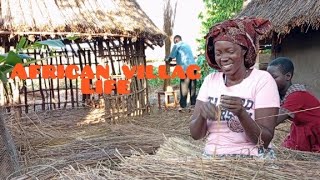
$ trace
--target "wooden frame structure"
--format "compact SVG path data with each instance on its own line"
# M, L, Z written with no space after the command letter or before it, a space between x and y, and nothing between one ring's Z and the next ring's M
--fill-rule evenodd
M1 18L2 28L0 28L0 42L3 48L3 52L7 52L13 47L23 35L31 41L41 39L62 39L67 48L62 49L50 49L55 57L44 61L36 62L40 65L77 65L82 70L84 66L89 65L93 70L98 65L108 65L110 70L110 78L117 80L125 78L121 69L122 65L134 66L137 65L146 65L145 52L145 48L149 47L153 48L154 45L162 46L165 35L162 31L158 29L142 10L135 0L108 0L104 1L94 0L83 1L83 0L76 1L52 0L42 2L36 7L30 9L26 8L27 13L21 9L18 13L14 8L6 8L13 6L12 2L1 0ZM22 82L21 86L19 99L13 101L12 90L10 86L6 86L2 105L10 111L11 107L19 108L27 113L31 111L40 111L64 108L71 108L92 105L94 106L101 105L106 108L107 119L127 115L140 115L148 109L148 96L147 81L144 79L140 80L135 77L132 79L130 85L131 93L127 95L117 95L117 89L110 95L81 95L80 79L71 80L67 79L43 79L40 74L37 79L29 79ZM26 53L37 59L49 56L49 50L35 50L26 52ZM41 10L44 16L51 17L45 21L42 17L36 16L36 10ZM71 35L79 37L76 41L71 41L65 38ZM93 89L95 79L90 82ZM34 21L28 21L31 17ZM20 17L22 11L24 16Z

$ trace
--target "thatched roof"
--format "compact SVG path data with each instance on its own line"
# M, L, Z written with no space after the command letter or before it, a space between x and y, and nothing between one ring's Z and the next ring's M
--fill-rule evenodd
M144 37L157 44L161 43L165 37L165 35L152 21L140 7L138 3L134 0L23 0L1 0L1 19L0 34L41 34L45 35L52 34L66 35L71 33L71 32L80 36L125 36Z
M279 34L285 35L289 33L291 29L297 27L301 27L305 29L305 30L313 28L314 29L318 29L320 25L320 0L252 0L238 15L238 17L248 16L255 17L260 17L268 19L272 22L273 26L273 31Z

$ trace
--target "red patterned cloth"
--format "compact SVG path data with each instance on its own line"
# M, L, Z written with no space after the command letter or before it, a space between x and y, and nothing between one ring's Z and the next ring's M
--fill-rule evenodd
M214 43L217 41L228 41L239 45L243 47L247 50L245 57L245 64L246 68L252 67L255 63L258 51L259 35L262 35L266 33L271 29L271 25L270 21L264 19L258 18L250 18L246 17L242 19L233 19L222 22L217 24L212 27L206 37L206 58L210 66L220 71L220 68L215 61L214 48Z

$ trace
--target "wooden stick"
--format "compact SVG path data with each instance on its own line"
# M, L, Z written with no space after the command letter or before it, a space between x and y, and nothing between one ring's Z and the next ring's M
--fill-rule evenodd
M53 108L56 109L55 95L54 91L55 91L53 78L50 79L51 83L51 87L52 95L52 100L51 100L53 103ZM53 65L54 63L53 64L53 59L51 56L50 60L50 64ZM55 50L54 52L55 56L57 53ZM49 56L49 51L48 54Z
M42 105L42 110L45 110L45 99L44 94L42 90L42 88L41 75L40 73L38 78L39 80L39 88L42 100L43 106ZM36 51L35 49L34 51Z
M146 99L145 97L146 101L147 113L149 113L150 108L149 110L150 105L149 98L149 93L148 82L145 78L143 81L144 81L143 88L147 89L146 90ZM142 52L142 56L144 65L146 68L147 64L145 54L144 48L141 49L143 49Z
M87 53L87 56L88 60L87 58L89 66L92 68L91 55L90 50L85 51L87 50L82 50ZM90 86L93 86L93 81L94 80L90 79ZM91 95L88 95L90 100L91 96ZM92 97L93 98L94 98L93 94ZM94 87L95 89L95 86Z
M88 65L89 63L89 58L88 60L86 54L85 50L81 50L83 49L79 50L80 51L82 51L84 61L84 65ZM90 102L91 98L91 95L90 94L86 94L85 96L85 100L89 100ZM90 87L92 84L92 80L90 80ZM79 47L80 49L80 46Z
M43 79L45 89L49 89L48 88L50 85L49 80ZM49 94L49 93L51 93L50 90L48 94L48 91L44 91L46 95L45 97L45 101L48 101L48 98L52 99L51 98ZM40 57L43 58L44 58L44 53L41 53ZM41 65L43 66L44 65L44 61L41 61ZM48 64L48 60L49 59L45 60L46 64ZM47 87L47 83L48 81L48 85ZM44 51L47 52L47 51L48 50ZM40 77L40 74L39 75ZM51 107L50 108L51 110Z
M24 94L24 100L25 108L25 112L28 113L28 109L29 107L27 101L28 103L27 90L27 85L26 80L23 80L24 88L23 86Z
M134 55L133 44L131 40L132 39L128 39L128 43L130 58L130 66L132 66L136 65L135 61L134 60ZM136 92L137 90L137 85L136 74L131 80L131 85L130 83L131 89L130 87L131 91L131 92ZM132 101L133 105L132 107L132 111L135 112L137 107L137 94L135 93L132 96Z
M97 42L95 40L94 43L94 49L92 49L92 47L90 43L89 44L91 49L94 54L96 66L97 65L99 64L97 58L97 51L96 46ZM104 50L104 49L103 48L103 50Z
M32 78L31 80L32 91L33 97L33 101L35 104L35 95L34 82L33 84L34 80ZM36 55L35 50L33 54L34 56L34 58L35 60L37 56ZM30 50L27 50L27 54L29 55L32 54L28 51ZM36 111L35 107L36 108L35 106L34 106L34 111ZM35 62L34 64L36 64Z
M130 67L132 64L130 56L129 46L128 42L128 38L124 38L124 43L123 48L124 46L125 61ZM130 113L132 110L132 101L131 101L133 97L132 95L128 95L127 104L126 103L127 107L128 115L132 114ZM130 88L131 92L133 90L132 85L132 80L130 84Z
M60 110L60 102L61 104L60 97L60 83L59 85L60 80L61 79L57 78L57 92L58 96L57 94L58 98L57 96L58 100L58 107ZM56 63L58 66L59 62L60 59L60 65L62 65L62 52L59 52L59 60L57 56L56 58Z
M65 90L65 99L64 108L66 108L68 99L68 82L67 84L68 81L66 77L64 78ZM62 65L62 60L60 57L60 61ZM74 54L71 56L73 57L76 55ZM68 63L68 60L66 65L70 65ZM65 50L67 54L67 50L65 48ZM69 58L71 57L67 57L67 61Z
M51 111L53 109L52 104L53 106L53 97L54 99L53 90L53 79L51 78L52 79L48 79L49 93L49 99L50 104L49 106ZM49 63L46 63L52 65L52 58L51 58L46 61ZM48 58L49 54L49 53L47 49L45 53Z
M74 95L73 88L72 79L69 79L70 86L71 98L71 102L73 108L74 106ZM67 64L70 65L71 64L69 58L67 60ZM72 58L74 62L74 55ZM80 54L79 57L81 56Z
M107 48L108 55L107 56L109 57L111 65L112 71L112 75L116 75L114 66L113 61L112 54L110 48L109 41L105 41Z

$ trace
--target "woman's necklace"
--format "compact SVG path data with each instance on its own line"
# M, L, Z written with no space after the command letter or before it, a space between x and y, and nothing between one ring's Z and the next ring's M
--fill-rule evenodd
M239 83L241 82L246 78L249 71L247 68L245 74L244 79L243 77ZM224 81L224 83L227 87L227 79L226 75L223 75Z

